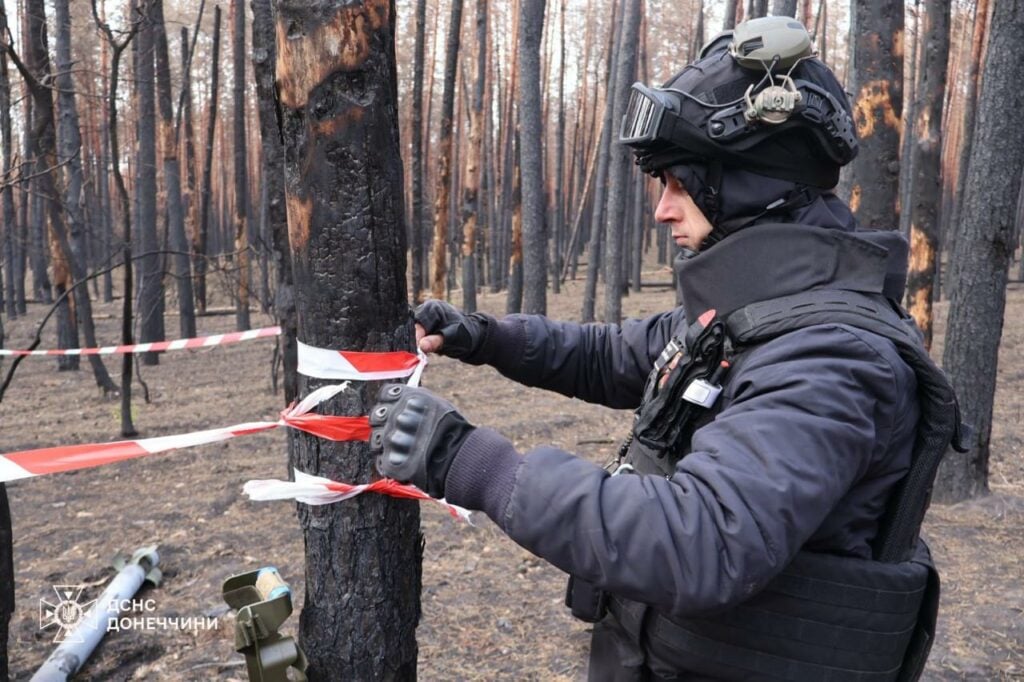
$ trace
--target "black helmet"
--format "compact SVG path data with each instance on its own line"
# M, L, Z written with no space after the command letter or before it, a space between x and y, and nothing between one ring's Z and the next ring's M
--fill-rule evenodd
M684 69L660 88L650 88L640 83L634 84L619 140L633 149L642 170L657 176L668 167L692 163L740 168L762 175L829 190L838 183L839 169L856 156L858 146L847 95L829 68L814 56L806 29L800 22L787 16L754 19L716 37L701 50L698 61Z

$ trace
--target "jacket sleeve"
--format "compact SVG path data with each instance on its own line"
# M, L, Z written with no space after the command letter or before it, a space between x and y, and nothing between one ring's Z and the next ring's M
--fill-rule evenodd
M633 475L612 476L597 466L551 447L538 448L521 458L493 452L510 449L495 432L482 430L470 450L489 453L475 488L459 486L464 470L449 475L449 500L457 502L461 494L484 510L519 544L562 569L610 591L682 615L733 605L753 595L786 565L848 491L889 448L897 420L915 419L914 374L899 361L890 343L890 358L880 356L877 344L890 342L846 328L833 326L804 329L753 350L729 382L727 405L715 420L695 433L692 453L680 461L673 476ZM461 462L461 452L452 469L475 466L473 457Z
M482 359L493 366L503 375L527 386L544 388L564 395L615 408L634 408L639 405L645 382L655 360L683 320L682 309L678 309L641 320L629 319L620 325L559 322L537 315L510 315L491 323Z

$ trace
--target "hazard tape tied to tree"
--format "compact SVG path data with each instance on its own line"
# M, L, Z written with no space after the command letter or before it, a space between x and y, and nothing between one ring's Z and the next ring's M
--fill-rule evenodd
M313 377L343 379L344 383L321 387L282 412L278 420L244 423L231 426L169 436L91 444L59 446L0 454L0 483L54 473L69 472L179 449L218 442L284 427L293 428L331 441L367 441L371 435L367 416L339 416L316 414L312 409L346 389L352 380L373 381L407 377L409 385L417 385L427 362L426 355L403 352L374 353L331 351L299 343L300 373L303 366ZM389 479L382 479L366 484L349 484L311 475L295 470L295 481L257 480L246 482L244 492L254 500L292 500L313 505L335 503L368 492L406 499L425 500L442 504L454 517L468 519L467 510L430 497L418 488ZM280 329L273 327L238 334L262 333ZM201 337L181 341L199 341L218 337ZM144 352L140 350L124 350L120 352ZM101 349L75 349L83 352ZM171 345L179 342L160 342Z

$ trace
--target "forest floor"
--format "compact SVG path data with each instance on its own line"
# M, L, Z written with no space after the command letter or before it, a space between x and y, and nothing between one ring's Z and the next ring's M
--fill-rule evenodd
M53 585L86 585L85 598L95 598L112 575L111 556L151 543L159 543L164 582L141 593L156 607L145 618L218 618L218 630L134 629L109 633L76 680L245 680L242 657L233 652L233 620L221 598L221 585L226 576L272 564L294 585L296 612L303 603L303 542L292 503L250 503L240 490L248 479L286 477L285 434L272 432L82 471L15 482L9 486L14 527L17 602L10 642L12 680L27 680L53 648L53 630L40 630L40 599L54 600ZM419 674L425 680L574 680L585 675L588 626L572 619L562 604L565 576L512 543L483 517L473 527L456 521L432 505L423 505L424 559ZM950 507L932 506L924 529L944 580L939 639L930 658L927 680L1024 679L1024 385L1024 288L1012 283L1004 328L992 441L991 496ZM141 369L152 396L147 405L136 388L135 423L143 437L169 435L275 417L284 399L271 391L272 339L229 346L164 354L158 366ZM474 368L440 357L427 369L424 384L452 400L472 422L500 429L522 450L550 442L603 465L629 428L628 414L517 386L488 368ZM52 358L25 359L0 408L0 452L118 439L118 402L100 397L86 362L78 372L57 372ZM669 308L674 297L670 289L651 287L624 300L625 314L638 317ZM561 295L548 295L551 316L578 320L582 283L570 282ZM28 316L7 324L7 347L25 347L46 307L33 303ZM119 303L96 305L101 344L117 342ZM231 331L233 314L200 318L200 334ZM504 311L504 296L483 294L479 307L497 314ZM936 338L942 340L946 305L939 304ZM667 282L668 272L652 268L644 280ZM167 316L168 338L176 337L177 317ZM253 326L273 323L267 316L254 315ZM297 630L297 613L286 623L285 632ZM107 366L116 377L120 364L108 357ZM43 346L52 348L53 331L48 332Z

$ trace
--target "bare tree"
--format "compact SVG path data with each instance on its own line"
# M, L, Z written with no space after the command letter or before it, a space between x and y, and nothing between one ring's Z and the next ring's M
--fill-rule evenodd
M206 282L207 259L209 251L208 244L212 211L212 187L214 143L217 120L221 11L219 5L215 5L210 67L210 96L208 101L207 122L204 142L205 152L201 182L199 220L193 246L193 269L195 276L195 287L197 308L200 314L205 313L207 306Z
M851 83L855 96L854 117L860 142L860 153L848 167L843 186L848 191L851 207L862 225L873 228L894 229L898 226L897 204L899 173L899 148L902 108L903 57L900 52L904 20L904 9L902 4L872 0L852 4L851 29L853 64Z
M956 390L966 419L975 429L968 453L948 453L940 468L935 487L938 499L949 503L987 493L992 415L998 363L998 352L1004 317L1009 263L1015 244L1015 215L1024 163L1024 129L1014 117L1024 106L1024 92L1019 85L1024 79L1024 61L1019 58L1019 46L1024 43L1024 4L1017 2L995 2L977 114L961 222L951 258L958 263L959 277L953 282L943 363Z
M283 0L278 3L278 79L285 158L285 182L298 314L303 340L315 346L365 351L412 350L414 341L405 283L405 234L402 203L402 168L398 136L394 20L388 0ZM416 671L422 544L417 503L368 494L347 504L299 507L306 548L306 590L300 621L300 637L309 662L309 679L414 680ZM291 436L298 470L346 481L367 482L376 474L365 442L333 443L296 433ZM364 414L378 387L365 385L342 394L326 410L338 414ZM354 50L335 50L339 30L350 36ZM305 394L321 382L303 376L299 390ZM353 542L352 528L357 528L361 541Z
M451 192L451 173L453 146L452 133L454 110L456 75L461 28L462 0L452 0L446 51L440 133L437 188L435 197L432 290L434 298L443 299L445 295L448 270L447 262L449 207Z
M950 4L942 0L927 0L924 6L923 27L917 40L922 50L912 111L914 115L908 117L912 127L904 132L912 140L909 157L909 186L907 190L911 246L911 256L907 292L908 307L925 336L925 346L930 349L932 337L932 306L935 272L939 248L938 208L941 202L941 162L943 106L949 46Z
M167 236L170 247L178 293L179 331L182 338L196 337L196 326L192 284L182 200L181 170L178 155L178 143L172 102L170 61L166 28L164 19L163 0L154 0L152 9L160 135L163 158L162 163L164 176Z
M91 6L94 19L111 49L110 84L107 103L108 109L107 127L109 131L111 158L116 160L120 159L117 100L119 67L122 54L137 33L140 23L138 12L133 9L131 16L132 20L120 40L116 39L112 30L106 22L102 20L97 12L97 0L92 0ZM124 271L124 291L122 311L122 345L134 344L132 323L133 281L131 246L131 220L130 203L119 161L114 161L112 167L120 204L121 229L122 237L121 249ZM131 413L131 391L133 356L130 352L122 355L121 390L121 435L125 437L136 435Z
M632 165L629 150L623 145L613 144L610 152L608 205L605 216L606 242L605 259L605 322L617 324L621 319L621 300L624 288L623 275L625 227L627 198L634 183L630 175ZM631 87L636 73L639 44L639 33L642 14L641 0L624 0L623 22L618 37L620 43L615 64L615 86L611 91L612 123L620 121L625 117Z
M483 149L483 112L486 71L487 41L487 0L476 0L476 47L475 76L471 103L469 108L470 128L466 161L463 167L464 172L461 215L463 235L462 247L463 265L462 271L463 309L466 313L476 312L476 291L477 287L476 264L477 235L480 211L479 191L483 171L481 161Z
M426 0L417 0L416 9L416 30L413 62L414 80L411 108L411 158L412 212L410 232L411 252L411 288L414 301L419 301L421 289L425 286L424 228L423 205L424 201L423 188L423 164L424 158L423 139L423 92L425 45Z
M250 268L248 213L247 142L245 128L245 0L232 0L233 32L232 38L233 52L233 137L235 210L234 215L234 245L237 258L237 268L238 284L236 306L236 329L240 331L250 328L249 300L251 275Z
M545 223L544 164L541 145L543 134L541 115L540 76L540 48L546 4L546 0L519 0L520 9L517 58L520 72L518 94L519 116L520 168L522 199L522 228L524 281L523 294L523 312L530 314L546 314L547 261L547 245Z

